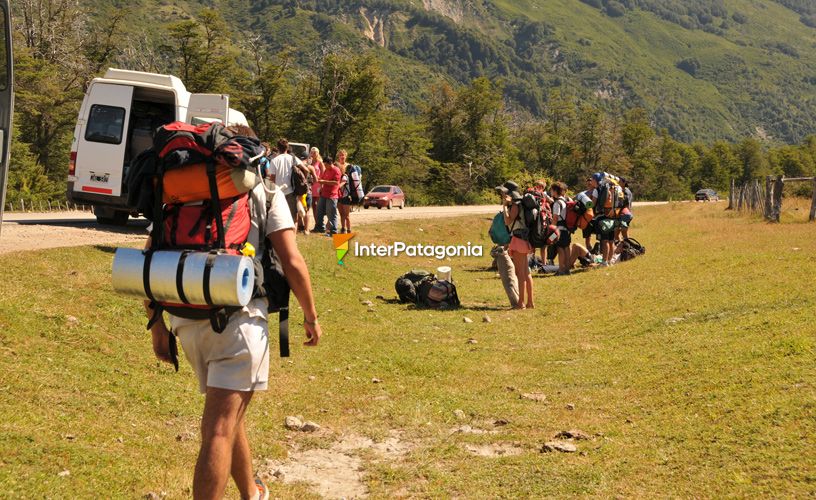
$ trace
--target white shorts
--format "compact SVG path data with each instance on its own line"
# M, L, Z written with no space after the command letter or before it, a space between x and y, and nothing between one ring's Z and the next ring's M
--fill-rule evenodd
M219 334L212 330L209 320L191 320L170 316L171 329L179 338L186 357L192 366L199 380L199 387L202 394L210 387L241 391L251 391L266 390L268 382L269 361L268 323L266 317L252 316L243 310L232 315L225 330Z

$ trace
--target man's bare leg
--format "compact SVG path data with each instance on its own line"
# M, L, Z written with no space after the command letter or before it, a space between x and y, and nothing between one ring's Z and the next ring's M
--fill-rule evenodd
M222 499L232 466L232 457L238 431L248 404L252 396L252 392L244 392L208 387L207 389L203 416L201 425L202 443L195 470L193 486L193 495L196 500ZM251 463L249 473L251 477Z
M245 420L242 415L241 420L237 428L233 448L231 468L231 475L241 495L241 499L254 499L257 495L258 490L255 484L252 469L252 462L249 444L246 434L245 425Z

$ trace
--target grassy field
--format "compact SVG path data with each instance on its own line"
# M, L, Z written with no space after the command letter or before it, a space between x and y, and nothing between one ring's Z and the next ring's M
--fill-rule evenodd
M633 233L648 249L646 256L608 269L576 273L568 277L535 277L537 309L511 312L487 257L451 260L464 308L447 312L420 310L392 302L394 278L412 268L435 268L436 260L403 258L374 259L349 256L344 267L337 265L330 241L317 237L300 239L312 271L325 338L315 350L295 344L290 361L272 357L271 390L257 395L249 411L250 439L259 468L310 449L331 450L344 435L359 435L378 442L397 435L405 454L384 458L369 450L355 451L365 488L374 497L531 497L576 495L649 497L807 496L816 494L816 335L812 273L816 267L816 225L795 222L773 225L722 210L726 205L690 203L637 209ZM139 498L152 491L173 498L189 498L202 398L186 360L179 374L154 362L138 302L112 294L110 283L111 247L90 247L3 255L0 279L0 498ZM362 229L359 242L471 243L487 245L488 217L398 223ZM592 438L575 442L579 453L539 453L542 444L567 429L580 429ZM272 483L274 497L301 498L317 495L307 483ZM287 431L282 424L286 415L300 415L324 427L316 435ZM468 450L491 450L490 445L513 451L502 456L478 456ZM521 393L544 393L545 401L522 399Z

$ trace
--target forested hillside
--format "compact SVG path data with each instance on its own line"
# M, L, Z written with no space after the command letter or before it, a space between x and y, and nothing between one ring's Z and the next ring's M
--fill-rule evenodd
M522 181L545 176L578 186L584 174L602 168L631 177L639 198L683 198L699 187L725 188L731 177L748 178L771 173L813 173L816 145L816 39L811 2L792 0L760 2L745 0L504 0L482 1L447 0L21 0L14 5L16 18L17 112L9 198L52 199L62 196L72 132L85 84L110 66L181 76L190 91L227 92L265 140L284 135L334 152L343 146L367 169L367 183L400 182L417 203L471 202L489 199L489 188L510 175Z

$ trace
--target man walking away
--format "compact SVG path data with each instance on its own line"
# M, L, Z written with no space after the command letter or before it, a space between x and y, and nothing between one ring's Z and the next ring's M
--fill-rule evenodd
M285 200L290 212L292 219L295 220L297 215L297 198L293 191L294 187L291 185L293 168L302 165L301 161L293 155L289 153L289 144L286 139L280 138L277 144L278 155L271 160L270 177L281 190L285 196Z
M251 454L245 426L245 413L255 390L266 390L268 382L269 360L267 305L265 298L255 298L246 306L231 315L223 333L213 331L210 320L186 319L170 315L170 327L181 341L184 352L198 378L200 391L206 396L201 424L201 446L195 469L193 484L193 499L219 499L223 497L228 479L232 477L243 499L268 500L268 491L262 481L253 477ZM275 186L269 196L260 184L250 192L250 207L251 225L248 242L258 249L271 244L281 262L285 276L304 313L305 345L316 346L321 335L308 268L296 245L294 226L283 192ZM151 328L153 351L160 361L172 362L170 330L160 316ZM144 302L149 318L154 316L149 301ZM267 210L267 195L272 200Z

